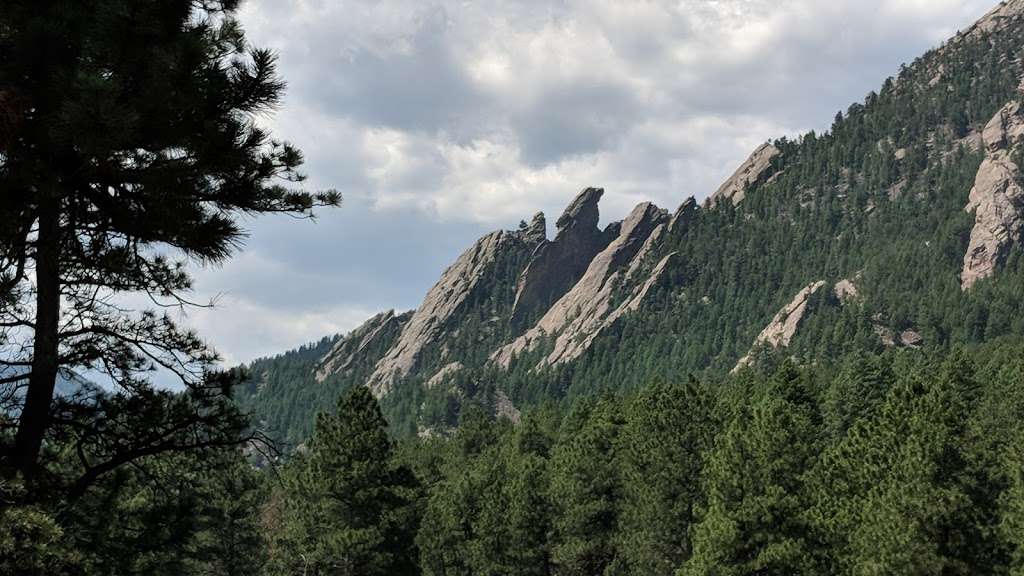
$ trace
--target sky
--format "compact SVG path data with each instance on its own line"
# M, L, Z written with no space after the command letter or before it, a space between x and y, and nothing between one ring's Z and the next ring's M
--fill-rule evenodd
M337 189L345 196L341 208L321 211L314 222L275 215L244 220L249 236L242 251L220 267L194 269L197 300L215 300L217 307L190 311L184 320L220 351L227 365L245 362L352 329L379 311L414 309L447 266L479 236L545 211L550 229L566 204L585 186L603 187L602 221L621 220L636 203L649 200L671 211L689 196L708 197L757 145L774 138L827 129L836 112L863 98L907 63L970 24L995 5L995 0L702 0L650 1L586 0L540 1L247 0L238 15L253 45L275 49L288 89L280 110L260 121L306 153L307 189Z

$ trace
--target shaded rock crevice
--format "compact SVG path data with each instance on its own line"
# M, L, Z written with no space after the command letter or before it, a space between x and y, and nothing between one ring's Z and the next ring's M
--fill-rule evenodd
M554 341L553 348L538 366L551 365L571 361L588 349L596 337L625 313L636 309L652 286L657 282L672 256L665 256L652 269L646 278L642 277L643 264L654 251L669 219L667 213L650 203L642 203L617 227L609 226L608 230L618 230L618 236L591 261L586 271L570 290L555 302L535 326L511 343L497 350L490 358L499 366L508 367L516 356L533 349L550 336Z
M539 242L527 266L518 281L511 319L512 327L520 327L535 318L571 288L585 272L591 261L611 240L598 228L599 214L598 204L605 191L599 188L586 188L574 199L556 222L557 232L554 240Z

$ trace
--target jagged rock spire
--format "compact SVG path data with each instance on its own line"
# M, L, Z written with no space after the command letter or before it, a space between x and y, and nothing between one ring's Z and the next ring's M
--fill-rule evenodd
M543 311L573 286L584 273L593 257L611 241L598 229L599 215L598 204L605 191L600 188L586 188L570 203L556 223L557 233L553 241L539 243L529 263L518 281L515 301L511 320L513 326L520 326Z

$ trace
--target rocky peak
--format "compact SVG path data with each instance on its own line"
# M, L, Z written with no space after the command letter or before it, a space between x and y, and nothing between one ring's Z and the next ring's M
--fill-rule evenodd
M597 228L599 217L598 204L604 193L604 188L586 188L570 203L555 224L559 234L563 233L566 229L578 227L584 229Z
M421 354L425 348L437 344L452 321L470 298L477 286L488 278L499 255L505 250L525 249L520 232L496 231L481 238L458 258L455 263L445 270L440 280L428 292L423 302L404 326L396 343L379 361L367 383L377 396L385 395L396 380L406 376L416 368Z
M533 216L529 225L525 228L519 231L523 241L530 245L539 245L545 242L547 233L546 226L546 219L543 212L539 212Z
M316 368L315 378L317 382L322 382L330 376L343 373L351 368L353 364L365 354L371 346L395 337L400 329L411 318L411 313L396 315L394 311L389 311L375 316L348 334L338 340L332 348L320 361Z
M518 280L511 321L517 327L545 310L575 284L586 270L590 262L610 241L607 234L601 232L598 227L599 215L598 204L605 190L599 188L586 188L571 202L557 222L557 234L553 241L540 241L527 266Z
M719 188L708 200L708 205L713 206L723 200L729 200L735 205L739 204L745 197L746 189L750 186L763 180L771 169L771 161L782 152L769 142L758 147Z
M644 276L645 265L667 225L668 213L647 202L637 206L619 226L608 230L618 230L618 236L591 261L585 272L570 290L555 302L535 326L513 342L495 352L491 357L498 365L507 367L516 356L535 347L547 337L555 337L554 348L540 365L556 364L573 360L585 351L599 334L624 314L637 308L646 294L661 275L672 255L666 256ZM613 308L613 300L621 303Z
M954 41L958 41L965 37L970 38L974 38L986 35L996 31L1006 25L1015 18L1024 14L1024 0L1007 0L1000 3L970 27L962 32Z
M965 210L975 213L975 224L972 231L961 274L962 289L967 290L980 280L992 275L1014 242L1018 241L1024 228L1024 190L1020 183L1020 168L1013 159L1012 151L1024 141L1024 115L1017 101L1008 104L997 113L983 130L982 137L986 152L986 156L978 170Z
M691 196L681 204L672 217L669 223L669 230L674 231L681 226L685 226L692 218L698 207L696 199Z

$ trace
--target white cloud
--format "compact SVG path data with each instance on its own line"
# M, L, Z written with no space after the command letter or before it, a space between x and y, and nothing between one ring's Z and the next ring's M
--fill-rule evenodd
M298 312L260 304L245 298L228 294L217 299L217 307L212 309L191 309L183 320L190 326L198 330L205 340L220 352L225 366L237 365L256 358L278 354L329 335L348 332L377 312L356 306L342 306Z
M826 127L836 112L880 86L885 77L987 11L995 0L584 0L541 2L530 0L342 0L247 0L240 16L253 44L277 49L289 90L282 111L267 123L306 152L310 186L339 188L347 204L313 227L285 219L258 220L247 251L220 270L201 272L197 284L204 293L227 292L220 309L196 313L188 320L232 359L242 361L347 328L382 308L414 306L445 265L485 228L508 227L542 209L552 222L570 198L587 185L607 188L601 212L605 221L623 217L635 203L649 199L670 210L688 196L708 196L756 145L771 138Z
M756 143L804 128L825 128L835 110L862 96L908 60L984 12L990 0L693 0L636 2L573 0L555 3L441 0L425 2L378 1L250 0L241 16L253 40L280 50L283 72L294 87L287 104L302 112L275 126L310 152L315 181L330 184L332 176L349 185L346 192L371 198L379 210L414 205L428 217L506 225L540 208L556 210L582 186L600 185L631 200L643 194L673 204L679 187L699 197L708 195Z

